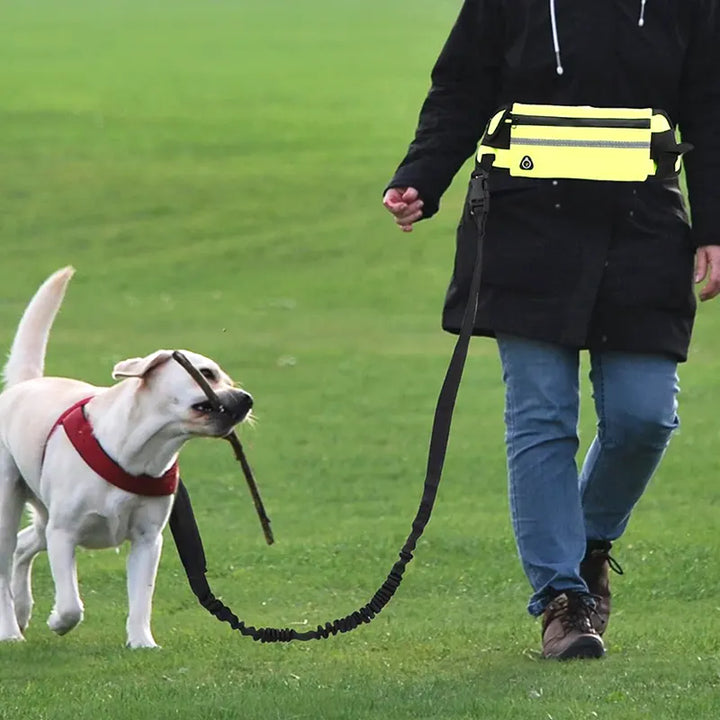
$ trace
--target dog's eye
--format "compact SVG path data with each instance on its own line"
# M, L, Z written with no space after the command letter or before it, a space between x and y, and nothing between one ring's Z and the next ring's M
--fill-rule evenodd
M205 377L205 378L213 382L217 380L217 376L215 372L208 368L203 368L198 371Z

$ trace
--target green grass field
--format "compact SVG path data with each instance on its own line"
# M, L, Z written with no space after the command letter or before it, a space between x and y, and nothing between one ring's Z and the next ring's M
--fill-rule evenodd
M239 470L225 444L196 440L183 452L182 465L206 544L213 589L249 623L304 628L346 614L369 600L396 558L419 501L432 411L453 341L439 330L439 313L451 265L464 178L459 175L438 217L409 236L398 233L380 205L380 193L410 139L431 66L459 7L459 0L385 3L378 0L210 0L27 1L11 0L0 11L0 346L7 349L24 305L45 275L67 263L78 268L51 340L47 372L105 384L115 361L162 347L186 347L214 357L255 396L258 424L242 432L278 541L266 548ZM500 369L492 341L474 342L460 396L446 469L434 517L395 599L372 624L343 637L307 644L259 646L205 615L188 589L168 532L155 595L153 629L162 651L125 650L125 549L79 553L79 574L87 612L82 626L60 639L44 625L53 600L46 557L35 563L35 614L24 643L0 646L0 718L11 720L218 718L270 719L570 719L713 718L720 716L720 609L718 419L720 328L717 305L701 309L690 364L682 368L682 428L616 552L627 573L615 582L615 608L604 662L550 664L539 661L539 626L524 613L528 588L517 561L506 508ZM582 426L584 447L592 436L593 417L586 397Z

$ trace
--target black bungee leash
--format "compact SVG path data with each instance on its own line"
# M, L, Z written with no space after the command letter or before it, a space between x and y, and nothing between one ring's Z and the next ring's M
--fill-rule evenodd
M353 613L305 632L299 632L291 628L249 627L213 594L206 577L207 569L205 553L186 487L180 480L169 523L174 540L191 588L201 605L219 620L228 624L243 635L264 643L315 640L350 631L365 623L369 623L389 602L400 584L406 567L413 557L417 542L430 519L442 474L454 409L476 316L481 276L482 252L489 202L488 171L478 167L471 177L467 200L470 212L477 225L477 248L468 298L459 333L439 395L434 415L422 498L409 535L385 581L366 605ZM228 437L243 468L268 544L273 542L269 519L266 514L250 469L237 436L232 432ZM176 351L173 356L193 377L205 392L214 408L222 413L223 405L203 377L182 354Z

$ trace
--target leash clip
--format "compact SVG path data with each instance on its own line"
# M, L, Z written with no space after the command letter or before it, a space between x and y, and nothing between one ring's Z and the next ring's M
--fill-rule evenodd
M489 192L488 173L484 171L474 171L471 177L469 193L468 194L468 201L470 214L477 219L481 217L488 210L489 202Z

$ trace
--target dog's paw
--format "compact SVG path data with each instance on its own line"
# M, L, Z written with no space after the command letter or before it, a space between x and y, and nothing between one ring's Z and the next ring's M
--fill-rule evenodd
M141 649L145 648L154 649L161 649L161 646L157 645L152 637L147 638L133 639L128 639L126 643L126 647L130 649Z
M20 642L25 641L23 634L19 631L6 634L4 633L0 633L0 642Z
M24 640L22 631L16 620L14 610L11 606L0 609L0 641L20 641Z
M19 635L14 635L6 637L0 637L0 642L25 642L25 637L21 634L17 634Z
M83 617L83 613L82 609L75 609L59 612L54 608L47 621L48 627L54 632L59 635L63 635L70 631L82 621Z
M18 625L21 631L24 632L28 627L32 611L32 604L28 605L21 605L16 603L15 608L15 614Z

